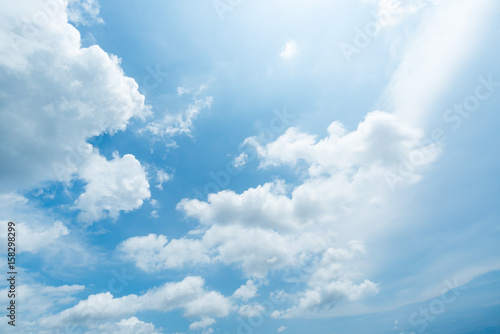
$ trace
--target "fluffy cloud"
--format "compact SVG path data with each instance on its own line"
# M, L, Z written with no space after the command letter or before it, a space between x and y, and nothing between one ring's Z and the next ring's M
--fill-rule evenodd
M128 295L116 298L109 292L89 296L86 300L81 301L76 305L57 314L45 317L39 321L41 326L45 328L55 328L62 327L68 324L92 324L96 322L109 321L132 315L140 311L153 310L167 312L176 309L183 309L185 317L194 318L215 317L223 317L228 315L232 306L230 301L219 293L214 291L209 291L204 288L205 281L200 277L186 277L183 281L165 284L160 287L152 289L141 295Z
M42 249L51 244L57 239L62 236L69 234L68 228L60 221L56 221L52 226L38 226L36 225L32 226L22 222L17 224L17 227L22 238L18 243L20 242L19 247L19 252L36 252L41 249Z
M257 316L263 314L265 311L265 307L259 304L253 304L249 305L244 305L239 308L238 313L241 317L245 318L249 318Z
M245 285L243 285L239 288L233 293L233 297L243 300L245 302L252 298L256 296L258 288L257 287L253 281L254 280L248 280Z
M112 133L125 129L131 118L145 116L149 111L135 81L125 76L120 66L120 60L115 56L108 54L96 45L82 49L79 31L69 24L66 9L67 2L48 0L38 1L30 0L5 4L0 14L0 42L3 51L0 56L0 84L3 88L0 98L0 190L30 188L46 180L70 181L96 152L86 141L90 138L105 133ZM93 1L79 1L83 7L93 5Z
M210 257L204 253L206 249L205 245L198 240L192 239L174 239L169 242L166 236L153 234L147 236L130 238L121 243L118 248L125 258L133 261L142 269L146 271L154 271L169 268L180 268L188 264L202 264L211 262Z
M344 249L328 248L322 255L321 259L308 278L306 282L309 288L302 292L298 293L299 299L298 305L293 307L282 314L283 317L290 317L303 315L309 313L325 312L336 306L337 303L343 300L355 301L367 296L378 294L379 289L378 285L366 279L359 284L353 283L357 273L352 272L344 267L344 263L365 252L363 244L358 241L353 241L349 243L350 249Z
M149 184L146 177L146 173L140 163L133 155L128 154L120 158L115 155L113 160L109 161L104 157L96 155L92 156L87 163L83 165L79 174L82 179L87 182L84 193L75 201L74 207L80 210L79 219L83 221L90 222L98 220L109 215L112 219L116 219L121 211L130 211L138 208L142 205L144 200L150 198Z
M159 330L151 323L147 323L142 321L135 317L132 317L128 319L123 319L118 322L101 324L95 331L89 331L85 334L160 334Z
M216 322L215 319L208 317L204 317L199 321L193 322L189 327L190 330L197 330L205 328L210 326Z
M16 223L16 228L22 237L17 239L17 252L21 253L25 252L43 254L49 262L53 261L58 262L58 268L62 263L67 264L63 258L76 256L76 258L72 258L70 262L82 265L88 264L88 245L84 245L76 234L71 234L67 226L61 221L57 220L49 213L42 210L22 196L15 193L9 193L5 194L0 194L0 222L4 227L8 221L12 221ZM3 237L0 240L0 247L6 247L6 233L6 229L0 233ZM66 252L60 252L62 248Z
M42 316L48 312L63 307L67 307L68 304L73 303L76 299L75 295L82 292L85 287L80 285L51 286L39 284L21 284L16 287L17 292L16 300L16 304L23 305L23 307L18 309L18 317L27 320L15 324L22 333L28 333L33 330L34 320ZM8 288L0 289L0 302L4 305L8 305L9 301L7 298L8 292ZM8 332L8 326L6 322L0 324L0 331L4 332ZM31 280L26 272L22 272L25 281Z
M210 194L206 201L185 198L177 206L185 215L200 221L202 234L198 239L185 238L168 241L166 236L152 235L128 239L119 246L120 251L144 270L152 271L218 261L227 264L239 264L247 278L265 278L269 271L301 269L306 289L291 295L297 304L280 315L289 317L312 311L326 312L343 300L358 300L378 292L378 285L360 276L353 266L344 266L345 261L353 261L364 254L363 242L350 240L343 236L353 230L369 231L371 224L366 219L393 194L387 176L399 175L402 162L410 162L411 168L407 168L398 185L410 184L420 179L422 171L434 161L440 152L438 143L424 143L424 134L421 130L407 126L391 114L379 111L368 114L354 131L349 132L337 121L328 126L328 136L320 140L315 136L291 128L273 142L263 146L254 138L245 139L245 144L254 147L261 162L261 168L288 166L304 174L302 184L292 187L279 179L247 190L239 194L228 190ZM256 293L252 281L235 292L235 298L249 299ZM240 308L241 315L257 313L258 305L245 305ZM316 261L318 265L311 271L302 268Z
M395 116L384 112L376 111L368 114L355 131L348 133L340 123L334 122L328 128L329 136L318 141L315 136L300 132L297 128L290 128L274 142L262 147L254 137L248 138L246 143L255 147L261 159L261 167L288 165L294 166L300 161L305 161L309 167L308 173L311 177L316 178L326 175L331 176L345 172L350 172L354 178L367 174L379 177L379 173L397 171L402 161L413 161L413 167L407 181L417 181L419 171L436 159L440 151L436 144L423 145L424 133L419 129L410 127L399 121Z

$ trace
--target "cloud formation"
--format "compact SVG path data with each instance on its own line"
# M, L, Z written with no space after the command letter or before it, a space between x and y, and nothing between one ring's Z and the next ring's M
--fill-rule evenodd
M232 306L231 301L218 292L206 290L204 286L206 282L200 277L187 277L179 282L167 283L157 288L150 289L142 295L128 295L118 298L108 292L89 296L86 300L81 301L73 307L56 314L48 316L39 320L40 325L45 328L61 328L68 324L82 324L86 325L113 320L118 320L125 316L131 316L140 311L152 310L166 312L176 309L183 309L185 317L207 319L207 317L223 317L228 315Z

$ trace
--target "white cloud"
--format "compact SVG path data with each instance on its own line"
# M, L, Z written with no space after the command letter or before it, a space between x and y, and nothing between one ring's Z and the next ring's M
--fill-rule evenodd
M18 252L28 252L35 253L49 245L53 244L59 237L69 234L69 231L65 225L60 221L56 221L52 226L29 225L26 223L21 222L17 224L17 228L22 238L22 239L18 241L19 247Z
M234 159L233 164L234 167L236 168L240 168L245 166L247 162L248 158L248 156L245 152L242 153Z
M362 241L351 241L347 235L358 235L360 230L367 234L374 228L367 220L393 194L387 182L388 173L397 172L402 160L412 160L414 165L398 185L413 183L419 180L422 171L434 161L439 153L439 145L423 143L424 135L422 131L403 124L393 115L383 112L371 112L354 131L349 132L337 121L328 126L328 135L321 139L292 128L274 141L263 146L253 138L248 138L244 143L255 146L262 168L285 165L305 172L302 183L292 187L279 179L239 193L227 190L209 195L206 201L185 198L177 205L186 215L199 221L202 236L197 239L180 239L168 241L166 236L153 235L128 239L120 245L119 250L139 267L147 271L151 271L217 262L240 265L245 275L250 278L265 278L269 271L283 270L294 268L300 269L320 258L317 268L304 272L307 288L290 296L297 304L284 312L282 316L296 316L303 312L327 312L341 301L362 299L378 292L378 285L362 277L353 264L346 267L345 263L365 254ZM235 293L236 298L251 298L254 292L248 284ZM245 305L240 308L241 315L259 311L256 305ZM416 161L411 158L417 153L426 153Z
M182 87L177 87L177 92L179 96L181 96L185 94L190 93L190 90L188 88Z
M223 317L228 315L232 306L230 300L215 291L209 291L204 288L205 281L200 277L186 277L182 282L167 283L157 288L151 289L142 295L127 295L116 299L110 292L88 296L87 300L82 300L76 305L57 314L45 316L38 321L42 328L58 328L70 324L93 324L105 321L117 320L125 316L129 316L141 311L152 310L166 312L176 309L183 309L185 317L192 318Z
M97 260L99 255L93 248L94 253L90 256L91 247L83 241L78 232L70 231L68 227L67 223L55 219L54 214L43 210L23 196L14 193L0 194L0 223L6 223L8 221L12 221L16 223L16 228L19 232L21 237L17 239L17 252L29 252L41 256L44 267L51 271L55 275L71 274L71 271L80 267L87 267ZM6 230L0 231L0 235L5 237L0 238L0 247L3 248L7 246Z
M354 283L353 279L358 275L346 268L343 263L347 262L357 255L364 253L364 247L362 243L358 241L352 241L349 243L350 249L341 249L329 248L323 253L320 261L307 280L308 289L303 292L297 293L300 297L298 305L291 308L280 315L283 317L289 317L300 316L308 313L313 314L327 311L336 306L339 301L346 300L355 301L368 296L377 294L380 290L378 285L366 279L362 282L358 284Z
M297 53L297 44L294 40L287 42L280 52L279 55L283 60L289 60L293 58Z
M97 0L69 0L68 3L67 14L68 12L68 20L76 25L91 25L97 23L105 23L99 16L100 8L99 4Z
M210 109L213 103L213 98L210 96L199 98L197 94L193 98L193 102L189 105L185 111L177 114L165 113L162 119L149 123L145 128L140 131L141 133L148 132L155 136L162 137L166 139L171 140L172 137L180 135L186 135L191 136L191 132L194 127L194 122L203 109ZM168 145L175 145L175 141L174 143Z
M130 238L121 243L118 248L125 258L133 261L142 269L146 271L155 271L170 268L180 268L188 264L203 264L212 262L210 258L205 252L207 250L200 240L192 239L174 239L169 242L166 236L153 234L147 236Z
M160 334L159 330L151 323L147 323L142 321L135 317L132 317L128 319L123 319L118 322L102 324L98 326L97 330L87 331L86 334Z
M19 284L16 288L18 292L16 299L16 303L24 306L19 311L22 315L23 318L32 321L38 318L44 314L57 308L64 307L68 304L72 303L76 300L75 295L83 291L85 287L81 285L75 285L51 286L39 284ZM0 289L0 301L3 305L7 305L8 302L7 295L8 288ZM25 281L30 278L25 276ZM28 273L22 273L26 275Z
M150 198L149 184L144 170L139 161L132 155L128 154L120 158L116 154L113 160L109 161L105 158L101 156L95 155L82 167L79 174L82 179L86 181L85 191L75 202L74 207L82 211L79 215L79 219L89 223L100 219L109 216L116 219L121 211L130 211L139 208L145 200Z
M410 127L401 122L394 116L384 112L376 111L368 114L355 131L348 133L340 123L334 122L328 128L328 137L318 141L315 136L300 132L297 128L290 128L274 142L261 146L254 137L248 138L245 142L256 147L258 155L262 158L261 167L288 165L294 166L300 161L305 161L309 166L309 175L314 178L346 172L352 173L354 178L364 176L363 174L378 174L391 171L396 172L402 161L409 161L414 154L426 152L423 156L418 158L409 174L408 181L415 181L419 178L418 171L434 161L440 152L438 146L430 144L424 145L424 133L419 129Z
M255 316L262 315L265 311L265 307L259 304L252 304L250 305L244 305L239 308L238 313L241 317L246 318L257 317Z
M144 96L139 93L137 83L123 74L118 57L108 54L96 45L82 49L79 31L67 22L66 3L52 0L28 1L6 3L0 13L0 44L3 51L0 56L0 84L3 88L0 98L0 191L31 188L43 181L50 180L70 181L84 163L95 154L86 139L105 133L112 133L125 129L130 119L134 117L142 117L150 111L144 102Z
M284 332L287 328L288 327L282 326L278 328L277 332Z
M247 280L246 284L240 287L233 293L233 297L240 299L246 302L257 295L257 291L258 289L253 280Z
M166 182L170 181L172 177L173 176L169 174L165 171L161 169L158 169L156 174L157 182L158 182L156 186L159 190L163 190L163 184Z
M205 328L210 326L216 322L216 320L212 318L208 317L202 317L202 319L198 321L193 322L189 327L190 330L197 330Z

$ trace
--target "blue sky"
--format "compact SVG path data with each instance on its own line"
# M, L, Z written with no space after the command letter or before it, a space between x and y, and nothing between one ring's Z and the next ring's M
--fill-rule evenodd
M16 327L0 321L1 333L336 333L499 333L500 277L500 214L499 144L500 71L499 62L500 4L494 1L437 0L275 1L214 0L168 1L27 0L17 3L2 1L0 20L0 193L1 248L7 249L7 222L16 222L17 302ZM0 304L9 305L7 280L1 280ZM7 260L2 261L0 271L7 273Z

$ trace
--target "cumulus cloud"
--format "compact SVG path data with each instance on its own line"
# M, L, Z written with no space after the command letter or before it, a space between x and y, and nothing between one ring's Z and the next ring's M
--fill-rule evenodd
M248 280L245 285L243 285L239 288L233 293L233 297L243 300L245 302L254 297L257 295L258 288L253 281L254 280Z
M114 159L110 161L103 157L95 154L81 169L79 174L82 179L87 182L84 193L75 201L74 207L80 210L79 219L86 222L92 222L108 216L114 219L116 219L121 211L130 211L139 208L147 198L148 200L151 196L145 170L140 163L133 155L128 154L120 158L115 154Z
M418 181L423 170L435 160L440 151L438 143L424 143L424 134L421 130L407 126L391 114L377 111L368 114L355 130L349 132L337 121L328 126L328 134L323 140L292 127L273 142L263 145L254 138L245 139L245 144L254 147L261 162L261 168L285 166L304 172L303 182L293 187L279 179L238 193L226 190L210 194L206 201L185 198L177 206L188 217L196 219L200 224L201 237L195 239L184 238L168 241L166 236L153 235L131 238L123 242L118 248L124 256L146 271L155 271L171 268L180 268L187 265L220 262L227 264L239 264L246 276L253 279L236 291L233 297L245 300L251 298L257 292L252 280L265 278L270 271L302 268L317 260L317 267L306 272L306 290L291 295L297 305L279 314L283 316L295 316L305 312L327 312L340 301L361 299L378 292L379 286L368 279L359 278L360 273L343 263L365 255L362 241L350 241L339 237L339 233L371 228L365 217L393 194L386 177L396 173L404 160L413 163L397 185L401 186ZM258 311L257 305L245 305L240 308L240 314L252 314Z
M42 210L23 196L15 193L8 193L4 194L0 194L0 223L5 227L8 221L12 221L16 223L16 228L22 237L17 239L17 243L16 251L20 253L26 252L43 255L46 266L50 263L57 264L57 268L51 268L55 272L63 265L75 265L84 266L89 264L89 261L93 261L89 255L89 247L78 237L77 233L71 233L66 223L56 219L49 213ZM7 238L5 233L4 238L0 238L0 247L6 247ZM95 261L96 254L93 257ZM60 251L64 248L64 252Z
M18 292L16 302L23 305L22 309L19 310L21 316L25 319L35 320L44 314L55 309L56 308L65 307L76 300L75 296L83 291L85 287L81 285L72 285L52 286L40 284L21 284L16 287ZM0 289L0 302L6 306L9 302L7 298L8 292L8 288ZM18 324L23 327L25 324ZM30 278L25 276L26 280Z
M338 122L332 123L328 128L328 137L318 141L315 136L301 132L296 128L290 128L275 141L264 146L260 145L253 136L244 142L255 147L261 160L261 167L287 165L294 166L300 161L305 161L309 166L309 175L314 178L326 175L335 175L346 171L352 172L353 177L361 176L365 173L376 174L387 172L397 171L401 162L415 160L413 168L409 171L408 182L418 181L419 177L418 173L436 159L440 152L438 143L430 144L424 142L425 137L423 131L406 125L400 121L393 115L385 112L376 111L368 114L355 131L347 133L344 127ZM411 158L417 154L419 158Z
M255 304L244 305L239 308L238 313L241 317L246 318L248 318L255 317L264 313L265 311L265 307L259 304L255 303Z
M216 320L212 318L208 317L203 317L201 320L193 322L189 327L190 330L197 330L205 328L210 326L216 322Z
M56 221L52 226L29 225L23 222L16 224L20 234L23 236L21 242L18 252L29 252L34 253L38 251L55 242L55 240L62 236L69 234L68 228L60 221Z
M406 16L411 14L415 14L426 5L430 2L434 2L435 1L421 0L415 0L405 1L404 3L400 0L367 0L376 3L377 9L378 22L381 27L393 27L399 24Z
M139 267L145 271L155 271L170 268L181 268L186 265L204 264L212 262L210 257L205 253L206 249L205 245L199 240L193 239L176 239L169 241L167 237L163 235L150 234L147 236L129 238L120 244L118 248L125 258L134 261Z
M44 181L57 180L67 182L77 175L81 166L96 154L95 149L86 142L90 138L105 133L112 133L125 129L131 118L144 116L149 113L149 108L144 102L144 96L139 93L137 83L124 75L118 58L105 52L97 45L86 48L81 47L80 33L67 21L66 2L47 0L38 1L30 0L21 2L11 2L5 5L0 14L0 42L4 51L0 56L0 85L4 88L0 100L0 191L9 191L13 189L28 189ZM93 9L94 1L73 2Z
M325 312L335 307L338 302L345 300L355 301L368 296L377 294L379 291L379 285L368 280L364 279L361 283L357 284L353 281L357 274L345 268L344 263L352 259L357 255L363 254L365 250L363 244L358 241L352 241L349 243L350 249L344 249L328 248L322 255L321 259L310 275L307 280L308 289L297 294L300 297L298 305L282 313L281 317L291 317L303 315L308 313L313 314L319 312Z
M86 300L82 300L76 305L57 314L46 316L38 321L43 328L58 328L70 324L84 324L88 325L93 323L120 319L125 316L130 316L140 311L152 310L166 312L176 309L182 309L186 317L190 318L223 317L228 315L232 306L231 301L218 292L205 290L205 281L200 277L186 277L182 282L167 283L157 288L151 289L142 295L128 295L118 298L108 292L89 296Z
M108 323L103 324L99 325L97 329L91 331L87 331L86 334L161 334L159 329L156 328L154 324L144 322L135 317L132 317L128 319L123 319L118 322Z

